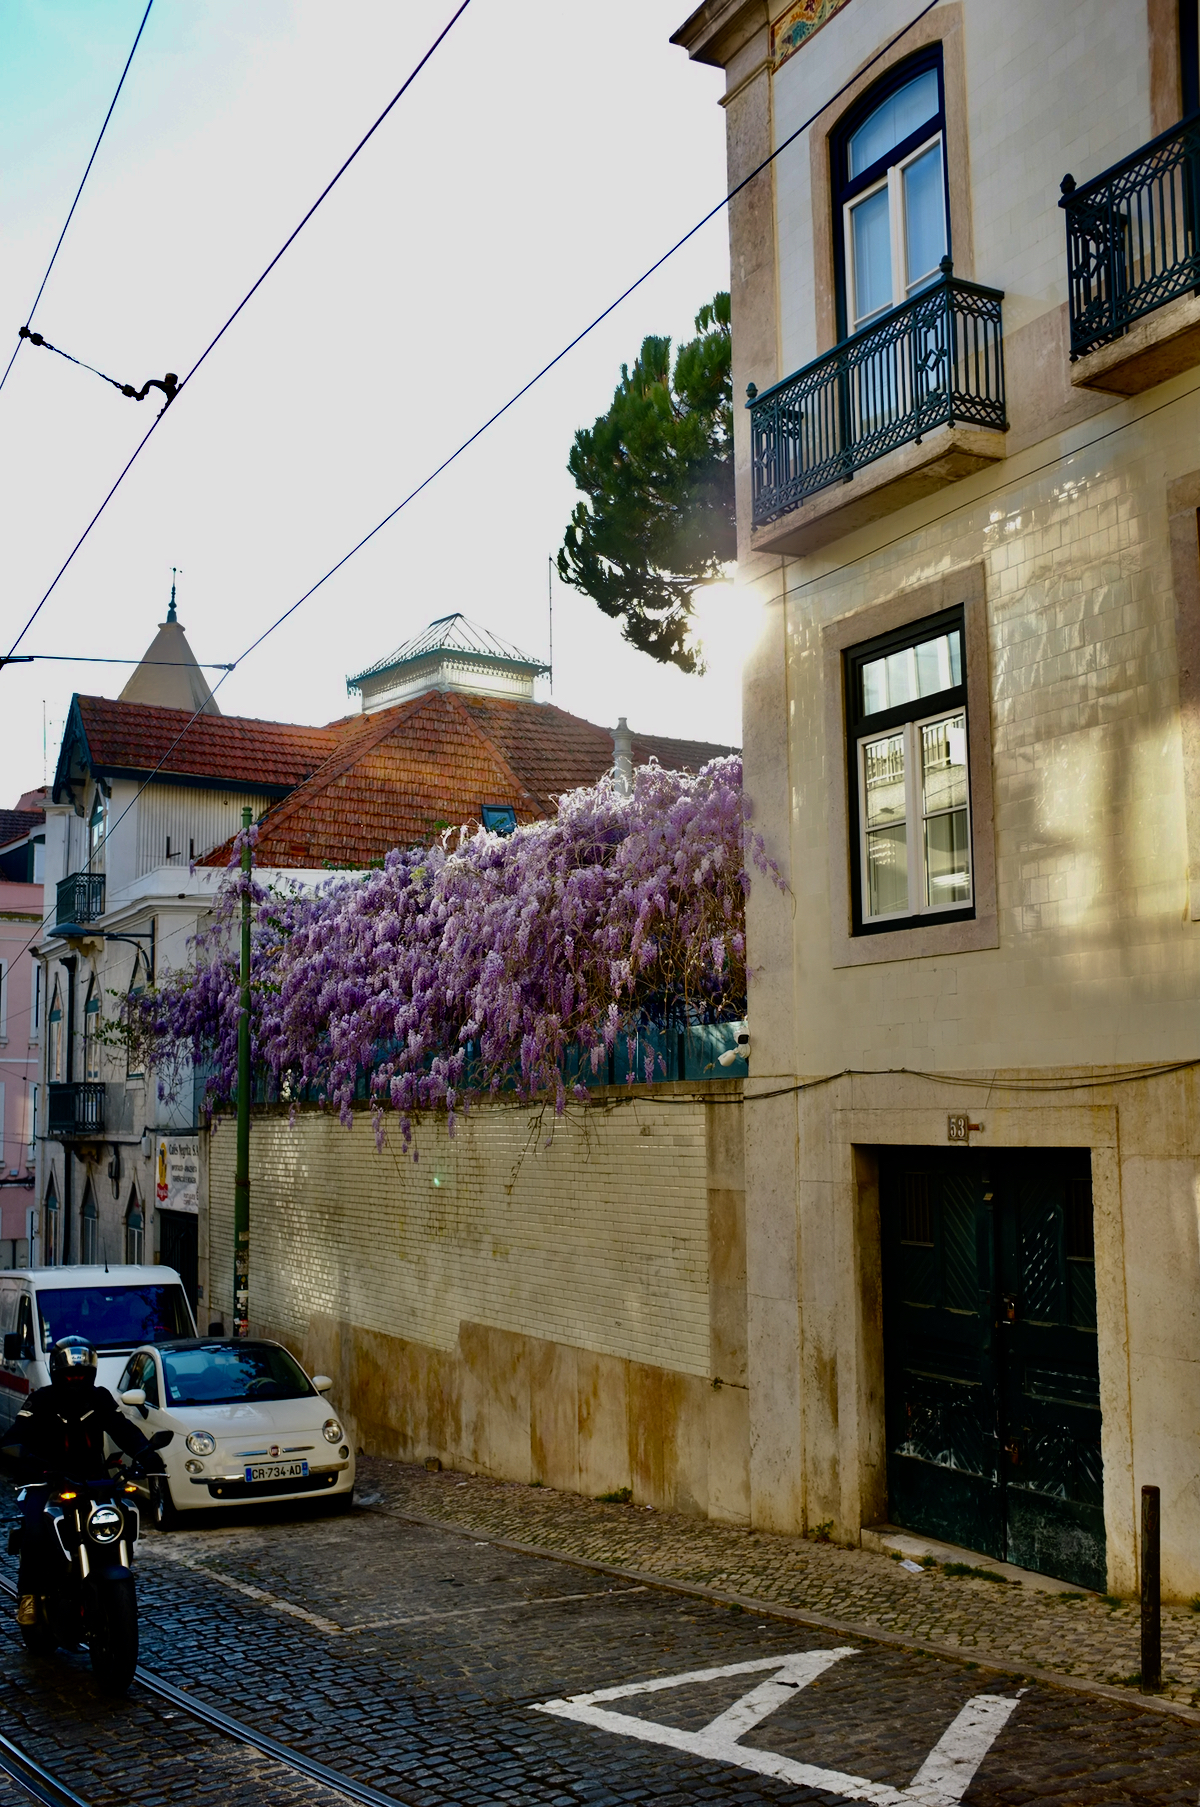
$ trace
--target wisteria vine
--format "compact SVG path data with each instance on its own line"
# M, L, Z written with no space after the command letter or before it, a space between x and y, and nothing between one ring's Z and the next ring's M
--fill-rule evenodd
M746 991L745 901L751 865L781 882L759 836L748 831L737 757L713 760L695 775L645 765L626 794L612 776L561 797L555 818L520 827L508 836L461 832L435 845L391 852L379 871L333 877L314 894L240 873L240 836L207 924L192 944L195 962L126 1005L126 1031L168 1092L194 1060L206 1074L205 1107L218 1109L236 1094L238 1003L237 919L248 887L252 908L251 1046L254 1069L276 1098L313 1100L336 1108L348 1124L356 1098L374 1105L378 1135L387 1109L396 1111L407 1144L415 1114L437 1108L454 1117L477 1099L505 1090L523 1098L551 1096L559 1113L570 1091L581 1097L621 1037L628 1043L628 1079L655 1077L653 1043L634 1068L635 1037L644 1029L729 1021L744 1015Z

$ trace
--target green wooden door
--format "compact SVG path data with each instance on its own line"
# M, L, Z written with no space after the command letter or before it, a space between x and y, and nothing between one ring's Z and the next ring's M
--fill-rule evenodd
M1028 1150L997 1156L969 1150L881 1150L880 1176L889 1516L898 1525L1101 1590L1106 1577L1088 1154Z
M999 1336L1002 1347L1002 1415L1005 1427L1004 1471L1009 1561L1101 1591L1106 1587L1092 1204L1088 1156L1068 1153L1012 1163L1005 1177L1005 1208L999 1215Z

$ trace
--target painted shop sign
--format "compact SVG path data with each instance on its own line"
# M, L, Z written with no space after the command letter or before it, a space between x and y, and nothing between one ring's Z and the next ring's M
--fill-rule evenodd
M157 1202L162 1208L198 1214L199 1198L199 1140L197 1136L164 1135L158 1138L156 1160L155 1189Z
M825 24L847 4L849 0L795 0L773 24L771 30L771 55L773 68L777 70Z

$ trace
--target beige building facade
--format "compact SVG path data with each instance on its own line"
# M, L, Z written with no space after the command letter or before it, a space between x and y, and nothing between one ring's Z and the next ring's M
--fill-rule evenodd
M1179 1598L1200 1592L1200 691L1200 360L1194 134L1179 123L1197 104L1196 7L1167 0L996 8L983 0L705 1L675 36L692 57L725 67L730 188L760 169L730 204L735 395L738 493L741 600L762 619L744 690L745 782L759 828L788 873L789 894L760 884L750 897L752 1058L745 1107L750 1519L789 1532L830 1520L841 1538L888 1520L1113 1593L1137 1586L1140 1487L1161 1487L1164 1589Z

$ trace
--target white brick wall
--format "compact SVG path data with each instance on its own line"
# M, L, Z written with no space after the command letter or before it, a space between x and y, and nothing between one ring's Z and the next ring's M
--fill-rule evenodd
M254 1119L251 1137L251 1317L302 1343L311 1313L451 1351L464 1319L699 1377L710 1372L705 1131L703 1103L638 1100L560 1120L521 1109L488 1107L468 1116L453 1139L431 1121L417 1130L418 1163L402 1153L394 1121L386 1148L377 1153L369 1112L359 1113L350 1132L322 1112ZM234 1128L227 1120L211 1138L209 1163L211 1216L210 1309L230 1315Z

